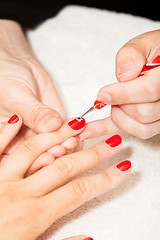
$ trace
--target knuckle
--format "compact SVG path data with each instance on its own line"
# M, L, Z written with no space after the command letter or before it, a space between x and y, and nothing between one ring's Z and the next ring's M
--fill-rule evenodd
M56 169L57 169L60 174L60 175L65 176L69 176L74 174L75 170L74 166L71 160L70 162L67 157L62 157L61 159L56 161L55 164Z
M155 88L157 87L153 84L146 84L145 86L144 84L144 89L143 90L145 95L149 101L155 101L157 98L159 94L158 92L158 88ZM146 76L147 78L148 73L147 71Z
M149 112L146 106L142 105L144 106L138 105L136 109L136 114L137 120L141 123L145 123L149 122L147 121L149 113Z
M20 151L26 153L32 153L33 151L33 146L30 140L29 141L28 139L24 141L20 146Z
M93 156L91 157L97 161L95 162L99 162L97 163L101 162L101 155L97 148L94 146L87 150L88 152L89 150L90 156Z
M142 126L144 127L141 127L140 131L138 131L137 137L138 137L143 140L147 139L151 137L152 137L152 133L147 126Z
M59 141L64 142L68 137L67 133L66 133L64 128L60 128L55 131L57 135L57 139L59 139Z
M89 182L88 183L87 179L82 178L77 180L76 179L73 183L72 181L72 187L73 195L77 198L79 199L81 197L85 197L89 195L91 191L91 188Z
M13 202L14 200L18 198L16 197L20 195L20 190L19 186L16 182L12 183L14 182L1 182L0 187L0 199L4 199L4 195L5 197L5 201L8 197L8 199L12 199Z
M113 184L113 180L108 173L109 172L104 171L100 173L100 174L102 178L103 184L104 182L105 190L107 190L105 189L109 190Z
M47 109L47 110L49 109L44 106L42 106L36 105L36 107L35 105L31 111L30 116L30 121L32 125L35 121L41 121L43 119L44 115L45 114L41 114L45 112L43 111Z

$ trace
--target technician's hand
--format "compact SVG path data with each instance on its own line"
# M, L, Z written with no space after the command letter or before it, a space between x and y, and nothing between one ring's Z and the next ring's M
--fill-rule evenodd
M160 61L160 30L156 31L150 32L141 35L131 40L120 49L116 58L116 75L119 82L103 87L98 93L97 100L104 102L104 103L112 105L111 112L111 117L101 120L88 123L85 131L81 135L81 139L87 138L87 131L89 138L117 132L126 132L139 138L146 139L160 133L160 67L157 67L146 72L143 76L139 76L142 70L143 66L147 63L155 64Z
M69 122L67 122L60 128L52 133L42 133L31 137L23 142L7 157L1 159L0 170L0 239L25 240L34 240L59 218L93 198L110 190L115 187L125 179L129 174L131 170L131 163L127 161L122 162L115 166L112 166L100 173L93 175L73 179L111 157L119 151L121 147L121 137L118 135L113 136L105 141L101 142L86 150L60 157L49 166L45 167L28 177L25 177L31 164L41 155L46 155L48 150L54 146L63 142L67 139L78 134L84 130L85 123L84 119L80 122L74 119ZM0 153L3 153L6 147L18 131L22 123L20 115L19 120L13 123L9 122L1 123L0 132ZM90 240L85 236L80 236L69 239L80 240L85 239Z

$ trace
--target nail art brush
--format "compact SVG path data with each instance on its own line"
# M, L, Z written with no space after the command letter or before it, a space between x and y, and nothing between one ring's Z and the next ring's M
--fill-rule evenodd
M100 101L96 100L94 103L94 105L90 108L88 109L90 110L88 110L83 114L79 117L79 119L82 118L82 117L95 109L101 109L107 105L108 104L103 103Z

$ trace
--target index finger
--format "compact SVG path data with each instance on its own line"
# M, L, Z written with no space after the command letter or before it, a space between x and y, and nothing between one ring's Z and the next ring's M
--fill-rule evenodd
M159 100L160 96L160 67L151 70L147 72L142 76L139 77L134 80L126 82L115 83L104 87L100 89L97 96L97 100L103 102L107 104L116 105L127 104L136 103L140 103L153 102Z

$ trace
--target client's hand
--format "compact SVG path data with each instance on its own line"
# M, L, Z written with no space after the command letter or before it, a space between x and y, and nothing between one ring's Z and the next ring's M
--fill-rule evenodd
M5 20L0 20L0 87L0 122L5 120L9 116L15 112L22 116L24 125L12 143L5 151L5 153L10 154L19 143L35 133L47 132L51 132L58 129L62 125L63 121L66 117L61 101L51 78L47 72L34 55L28 44L24 34L19 24L13 21ZM54 157L60 156L73 149L77 144L77 139L71 138L51 151L56 156Z
M71 180L74 178L101 163L119 151L121 147L121 138L118 134L88 149L58 158L52 164L25 178L26 173L33 162L40 156L50 155L52 158L52 154L46 152L54 146L63 142L67 139L78 134L84 130L85 123L84 119L79 120L73 118L70 122L63 124L61 128L52 133L41 133L30 138L21 143L8 157L2 158L0 168L0 239L25 240L30 240L35 239L49 227L54 222L59 218L76 208L87 201L114 188L128 176L131 170L131 162L125 161L115 166L110 167L102 172L91 176L87 176ZM18 121L1 124L0 133L0 155L12 139L17 133L22 123L20 116ZM88 238L84 236L74 238L78 240Z

